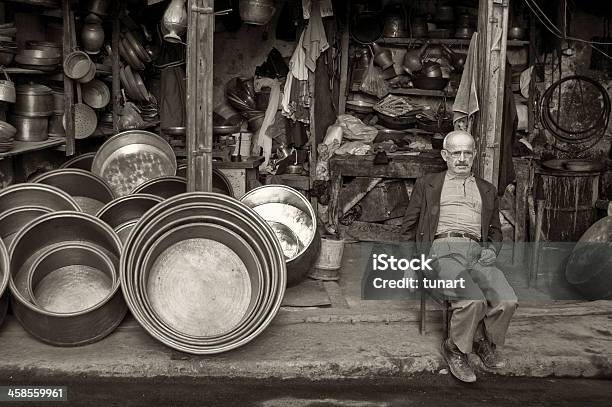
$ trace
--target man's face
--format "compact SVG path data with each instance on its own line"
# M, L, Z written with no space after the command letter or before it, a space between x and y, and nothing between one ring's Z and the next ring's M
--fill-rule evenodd
M472 138L468 136L464 137L456 137L449 141L446 149L441 152L443 159L446 161L449 173L455 175L465 175L470 174L474 159L474 143Z

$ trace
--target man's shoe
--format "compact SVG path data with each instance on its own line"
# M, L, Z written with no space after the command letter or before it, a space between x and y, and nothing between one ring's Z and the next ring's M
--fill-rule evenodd
M441 347L442 356L447 363L452 374L459 380L468 383L476 382L476 376L468 361L467 355L459 351L456 346L452 345L446 340L442 342Z
M495 347L489 340L483 339L473 343L473 352L479 356L485 366L492 369L497 369L505 367L506 363L504 359L496 352Z

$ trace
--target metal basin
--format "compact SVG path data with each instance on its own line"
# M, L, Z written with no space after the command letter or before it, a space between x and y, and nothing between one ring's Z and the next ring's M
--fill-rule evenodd
M72 197L60 189L56 187L44 184L30 183L16 184L0 190L0 214L18 207L25 206L35 206L47 208L54 211L68 210L81 211L80 207Z
M253 287L258 287L260 283L258 259L247 242L234 232L224 227L206 223L192 223L173 228L155 240L147 251L143 264L142 275L147 296L152 309L163 322L179 332L200 337L217 336L230 332L248 315L255 305L256 295L252 295Z
M136 292L143 304L143 310L158 324L189 345L209 346L218 345L240 335L245 336L244 332L247 332L257 325L261 315L265 314L271 305L271 295L278 286L275 277L267 271L274 270L274 263L266 260L266 252L261 251L259 244L265 243L261 239L266 239L255 229L249 229L249 225L234 217L236 213L229 211L224 211L217 205L205 205L192 203L179 205L171 211L166 211L139 232L136 245L139 249L131 264L135 270L144 270L143 262L149 248L162 234L181 226L200 223L219 225L228 229L234 229L251 247L256 254L258 261L258 280L252 280L256 284L252 286L252 298L256 297L255 305L241 323L235 327L234 332L228 332L227 334L202 336L185 334L164 323L150 305L145 281L142 273L134 277L133 281Z
M9 271L10 269L10 265L9 256L5 245L0 241L0 326L2 323L6 315L8 307L8 300L9 296L8 293L7 288L9 281L10 275Z
M113 228L124 244L131 230L135 225L140 217L147 211L158 203L162 201L161 197L147 194L134 194L118 198L112 201L99 210L96 216Z
M86 153L75 157L67 161L60 166L60 168L75 168L82 169L87 171L91 171L93 160L96 153L92 152L90 153Z
M92 165L92 172L105 180L117 196L129 195L135 188L147 181L158 177L176 175L176 158L171 147L162 137L150 132L139 130L130 130L116 135L107 140L99 149L94 158Z
M93 307L83 311L71 313L56 313L40 309L31 302L27 288L27 277L29 269L42 253L52 246L56 246L70 242L78 242L98 248L107 254L116 267L119 262L121 251L121 242L110 226L91 215L77 212L61 211L44 215L29 223L17 235L9 248L11 277L9 281L11 293L11 306L14 314L26 331L44 342L60 346L72 346L81 345L97 341L112 332L124 317L127 309L119 287L119 283L114 284L112 291L107 298Z
M186 178L177 176L167 176L153 179L146 182L134 189L133 194L138 194L138 193L154 195L164 199L187 192L187 182Z
M47 172L35 178L32 182L50 185L59 188L73 197L83 212L95 215L104 205L112 201L115 198L113 192L103 179L85 170L72 168L66 168Z
M282 255L282 250L269 225L251 210L237 201L218 194L201 192L184 194L167 199L148 211L139 221L127 240L121 262L121 277L124 296L134 316L151 335L166 345L182 351L197 354L214 354L236 348L250 341L262 332L269 324L280 307L285 287L286 270ZM148 305L140 282L143 260L148 250L147 241L155 241L155 232L164 233L177 227L183 222L192 223L195 216L198 223L211 223L225 227L234 232L249 243L256 255L263 274L262 298L249 316L231 332L215 337L202 337L180 334L160 321Z
M72 313L85 311L94 307L109 296L118 280L114 263L107 254L95 246L79 243L68 243L57 246L53 246L44 251L32 265L28 272L27 285L33 304L47 311L58 313Z
M50 208L35 206L24 206L22 207L18 207L0 214L0 237L5 245L8 247L18 232L26 225L33 220L47 213L53 212Z
M281 185L267 185L253 189L242 197L241 201L253 209L271 225L283 247L287 263L288 285L293 285L299 283L311 269L315 262L320 248L320 240L318 236L316 217L316 213L306 198L295 189Z
M213 168L212 173L213 180L212 181L212 192L234 197L233 190L232 186L229 180L220 170ZM187 177L187 164L182 164L177 167L177 176L182 177Z

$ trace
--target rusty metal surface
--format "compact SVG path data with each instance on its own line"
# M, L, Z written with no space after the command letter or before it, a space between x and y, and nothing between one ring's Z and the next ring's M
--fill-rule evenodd
M158 177L175 175L177 167L175 155L170 145L162 138L153 133L139 130L132 130L117 134L105 142L97 152L92 165L92 172L102 178L110 185L116 196L122 196L130 194L135 188L147 181Z

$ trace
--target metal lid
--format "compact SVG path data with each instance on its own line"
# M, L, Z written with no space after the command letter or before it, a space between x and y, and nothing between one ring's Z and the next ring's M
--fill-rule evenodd
M16 89L17 94L24 95L51 95L51 89L45 85L30 83L31 84L18 85Z

